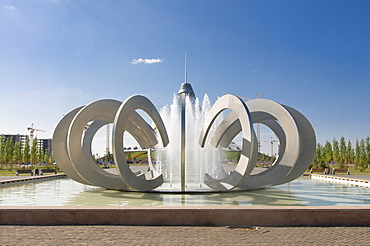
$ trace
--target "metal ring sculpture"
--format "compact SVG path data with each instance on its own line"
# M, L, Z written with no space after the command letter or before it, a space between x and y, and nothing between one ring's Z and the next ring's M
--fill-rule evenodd
M124 190L128 190L133 189L145 191L154 189L163 183L162 175L147 180L145 174L141 174L139 178L130 170L126 161L119 159L120 163L116 162L119 171L119 175L110 174L98 167L92 158L91 147L92 139L95 134L103 125L114 122L114 131L128 131L138 142L142 148L152 148L158 143L154 131L148 123L136 112L132 110L129 114L123 115L127 118L116 117L116 111L121 112L127 108L127 104L134 101L137 107L143 109L154 121L162 139L163 145L166 146L169 142L166 130L162 121L157 111L154 106L149 100L142 96L133 96L123 103L115 100L101 100L93 102L83 107L78 108L65 115L56 127L53 137L53 150L56 161L65 173L69 177L81 183L99 186L109 189ZM116 141L113 145L114 152L124 152L115 146L123 144L122 133L121 136L116 136L116 140L120 138L121 144ZM82 133L87 123L93 121L84 135Z
M204 147L212 125L221 112L227 109L233 110L217 127L210 141L210 145L227 147L237 134L242 133L242 146L241 157L235 169L222 179L214 179L209 174L205 174L204 183L212 189L218 191L225 191L233 189L239 189L243 190L256 189L289 182L299 177L308 167L314 157L316 144L315 133L310 123L303 115L293 108L265 99L257 99L246 102L235 96L231 95L225 95L217 100L206 117L199 140L200 147ZM109 189L124 190L150 191L160 186L164 182L161 173L153 177L153 171L138 176L131 171L125 159L123 137L125 131L129 132L137 141L141 147L150 149L157 145L158 141L153 129L135 110L140 109L146 112L154 122L164 147L169 143L167 132L163 122L158 112L152 103L145 96L137 95L129 98L122 103L118 101L106 99L93 102L83 107L76 108L63 117L55 129L53 137L53 150L55 159L67 176L83 184L94 185ZM265 125L273 131L279 140L280 145L278 156L272 167L258 174L250 175L257 161L257 142L252 123L260 123ZM94 135L101 127L113 122L113 156L117 167L118 175L108 173L98 167L92 158L91 146ZM92 122L86 132L82 134L88 122ZM148 155L150 165L152 163L151 155Z
M314 156L315 152L316 140L314 131L311 125L305 117L296 110L290 107L281 105L273 101L265 99L257 99L246 102L246 106L251 114L251 122L245 123L240 119L234 109L231 107L234 111L228 115L218 127L211 141L212 145L216 146L220 145L224 147L228 146L234 137L240 132L254 123L260 123L265 125L273 131L279 140L280 145L278 157L272 167L263 172L254 175L240 176L238 182L230 183L228 180L241 165L246 170L251 170L245 165L253 165L252 170L255 165L255 161L251 163L239 162L234 172L222 180L213 179L206 173L205 183L210 187L217 187L221 190L230 190L230 185L243 190L263 188L268 186L281 184L289 182L299 177L309 166ZM210 112L218 112L217 115L224 109L215 104ZM245 151L244 145L245 140L243 136L243 145L242 156ZM217 116L209 114L208 119ZM201 135L202 142L206 136ZM210 126L204 125L203 129ZM231 101L229 104L235 106ZM243 124L247 125L243 129Z

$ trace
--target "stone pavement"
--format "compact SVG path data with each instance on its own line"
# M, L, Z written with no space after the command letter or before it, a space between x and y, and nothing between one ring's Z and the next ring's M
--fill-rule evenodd
M370 245L370 228L366 227L266 227L244 228L214 227L172 226L0 226L0 245L94 245L172 245L253 245L298 245L302 246L307 245Z

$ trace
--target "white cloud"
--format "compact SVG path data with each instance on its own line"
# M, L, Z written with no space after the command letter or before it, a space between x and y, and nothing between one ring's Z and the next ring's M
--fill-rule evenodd
M137 64L142 63L147 64L151 64L163 62L163 59L158 59L160 58L154 59L146 59L141 58L137 59L133 59L131 62L131 64Z
M12 10L16 8L15 7L11 5L5 5L4 8L8 10Z

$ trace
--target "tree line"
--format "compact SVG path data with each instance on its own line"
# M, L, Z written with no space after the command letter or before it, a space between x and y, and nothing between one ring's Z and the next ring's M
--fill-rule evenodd
M21 142L15 142L12 136L7 137L4 135L0 135L0 169L8 168L13 169L14 164L31 164L33 168L36 164L41 163L50 164L54 162L53 154L48 151L50 150L44 150L40 147L37 146L37 138L34 138L30 144L28 135L26 138L23 148Z
M353 146L350 140L346 141L347 140L342 136L338 142L335 137L332 142L327 140L324 145L318 143L316 149L316 154L313 162L313 166L317 168L323 168L328 167L329 164L336 164L339 168L343 168L349 164L355 164L355 169L361 172L367 169L370 162L370 137L366 137L365 139L356 139L355 145Z
M336 165L340 168L344 168L348 164L353 164L358 171L362 172L367 169L370 164L370 137L367 137L360 140L356 139L354 146L352 144L350 140L346 141L345 137L341 137L339 141L334 138L332 142L327 140L324 144L317 143L316 152L312 165L312 166L318 168L325 168L332 164ZM12 136L7 137L4 135L0 135L0 170L7 166L8 168L13 169L14 164L31 164L33 168L36 164L41 163L50 164L54 162L53 154L48 149L44 150L40 147L37 146L37 138L33 138L31 144L27 135L23 149L21 142L15 142ZM259 159L265 159L264 156L259 156ZM111 159L109 154L107 160Z

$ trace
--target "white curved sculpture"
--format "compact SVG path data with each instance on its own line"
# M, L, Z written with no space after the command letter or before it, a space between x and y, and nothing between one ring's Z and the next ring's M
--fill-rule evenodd
M254 164L252 164L253 156L256 156L256 150L255 145L256 139L254 135L253 126L251 123L251 117L248 109L244 102L238 97L231 95L225 95L217 100L208 114L204 123L202 131L200 135L199 143L201 147L204 147L207 136L214 121L221 112L227 109L233 110L236 119L239 120L242 132L242 148L240 160L234 171L233 171L224 178L220 180L213 179L207 173L205 179L205 184L215 190L229 190L235 188L247 176L251 173L254 168ZM215 133L216 137L226 131L218 130ZM233 138L230 139L230 143L231 141Z
M82 107L76 109L64 116L55 129L53 137L53 150L56 161L65 173L68 176L76 181L81 183L99 186L109 189L124 190L129 190L134 187L129 186L132 182L127 182L118 175L108 173L98 167L92 158L91 147L92 138L99 128L108 123L113 123L117 112L123 103L115 100L99 100ZM140 115L133 111L129 115L124 122L124 130L130 132L137 140L141 147L152 148L158 143L155 136L154 131L150 126ZM159 127L164 145L168 144L168 136L163 126L163 122L159 121L160 127ZM154 185L148 185L150 190L155 188L163 182L160 176L153 180L160 180ZM83 135L82 132L89 121L93 121L84 135L83 140L81 139ZM154 106L145 105L147 110L156 111ZM133 96L132 98L138 97L143 101L143 96ZM118 166L127 165L126 160ZM139 176L145 177L145 173ZM132 175L136 175L129 170ZM159 116L155 116L157 120Z
M316 141L314 132L312 127L308 121L304 116L294 109L266 99L255 99L247 102L246 105L249 109L252 115L253 123L262 123L271 129L279 139L280 145L278 157L272 167L261 173L254 175L250 175L241 180L237 187L241 189L254 189L263 188L268 186L286 183L298 178L309 166L314 156ZM212 138L211 143L216 146L222 141L222 146L228 146L232 140L242 129L240 121L235 113L230 113L216 130L217 135ZM282 129L281 125L285 126Z
M140 191L147 191L155 189L163 183L163 176L161 175L155 178L149 180L145 180L145 176L142 178L137 177L130 169L126 161L124 152L123 141L123 135L126 130L127 120L135 111L137 109L142 109L149 115L154 122L160 134L164 146L167 146L168 142L169 142L167 133L163 122L158 112L153 104L145 97L140 95L138 96L133 96L129 98L124 102L121 105L117 111L114 121L113 130L113 154L119 175L124 183L132 189ZM155 146L153 145L148 147L151 148Z
M221 146L226 148L238 133L242 132L242 146L241 157L234 171L231 172L221 179L217 179L206 173L204 175L204 183L214 191L225 191L235 189L245 190L262 188L289 182L299 177L308 168L315 154L316 140L314 131L308 120L296 110L267 99L259 99L251 100L246 103L235 95L225 95L217 100L206 117L199 139L199 146L204 147L206 143L206 139L210 137L210 144L216 147ZM158 134L164 147L168 145L169 140L165 126L158 112L150 100L143 96L135 95L122 102L106 99L93 102L83 107L76 108L62 118L55 129L53 137L53 150L56 161L66 175L80 183L99 186L109 189L122 190L152 191L164 183L163 175L150 169L150 174L155 173L155 176L142 174L138 176L131 171L125 159L123 136L127 130L137 141L141 147L151 150L158 144L157 136ZM267 170L251 176L257 160L257 142L252 123L260 123L265 125L273 131L279 140L280 146L278 156L273 165ZM113 156L118 171L118 175L108 173L98 167L92 157L91 146L94 135L102 126L113 123ZM210 130L216 119L225 110L232 110L216 128L211 137ZM157 133L152 128L136 111L138 109L143 110L153 120ZM153 169L152 157L149 152L149 168ZM92 122L85 133L83 134L85 127L90 122Z

